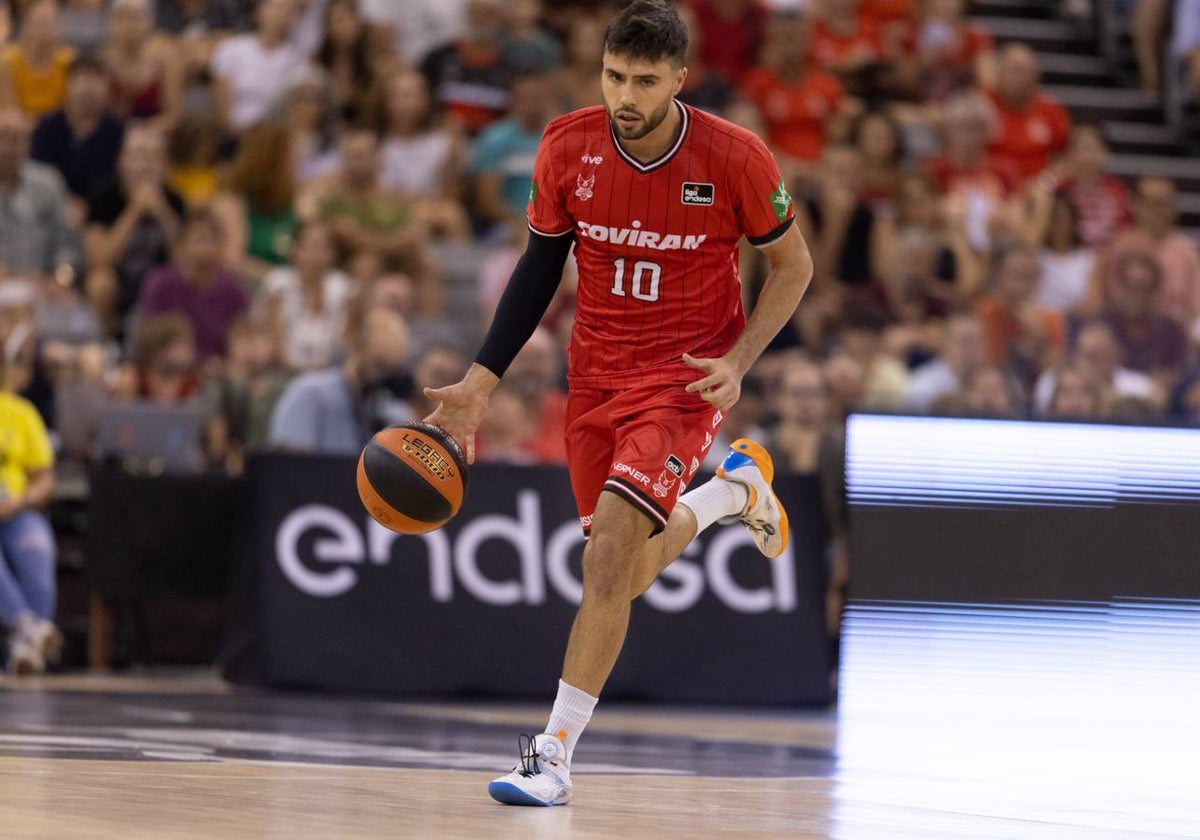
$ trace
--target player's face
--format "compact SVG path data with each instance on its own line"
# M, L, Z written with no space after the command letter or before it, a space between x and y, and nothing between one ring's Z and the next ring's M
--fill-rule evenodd
M668 113L673 98L681 88L686 74L686 68L675 68L665 59L654 62L643 59L625 57L606 52L603 57L602 90L608 115L619 138L623 140L638 140L648 135L661 125Z

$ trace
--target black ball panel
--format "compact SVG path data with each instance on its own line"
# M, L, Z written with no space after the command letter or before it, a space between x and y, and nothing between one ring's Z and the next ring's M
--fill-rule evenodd
M447 520L453 512L451 503L431 484L424 475L373 439L363 452L363 464L367 479L381 499L395 510L412 519L427 522L441 522Z

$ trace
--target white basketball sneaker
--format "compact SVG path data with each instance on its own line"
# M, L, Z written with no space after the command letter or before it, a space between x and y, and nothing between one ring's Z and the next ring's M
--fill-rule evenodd
M15 634L9 638L8 649L8 669L9 673L20 676L36 675L44 673L46 665L45 661L36 644L24 634Z
M488 786L489 795L498 802L508 805L537 806L565 805L571 800L572 790L569 770L566 764L566 749L558 738L549 734L541 734L536 736L522 735L518 737L520 764L510 773L494 780Z
M47 666L56 665L61 661L64 639L60 630L50 621L43 619L37 619L28 630L27 637L32 644L37 648Z
M748 489L748 502L740 515L722 518L719 524L730 524L739 521L747 528L760 551L769 558L777 558L785 551L789 537L789 521L786 513L772 489L774 472L772 459L766 450L756 442L743 438L733 442L717 473L720 478L741 484Z

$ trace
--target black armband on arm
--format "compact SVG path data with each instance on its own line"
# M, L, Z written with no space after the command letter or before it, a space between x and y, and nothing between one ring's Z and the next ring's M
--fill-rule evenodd
M514 270L499 303L494 318L475 361L501 378L515 356L528 340L545 314L560 284L564 265L574 239L573 235L546 236L531 230L527 247Z

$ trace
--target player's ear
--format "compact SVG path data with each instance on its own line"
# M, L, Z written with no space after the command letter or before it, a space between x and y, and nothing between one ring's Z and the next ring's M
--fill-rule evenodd
M672 97L678 94L682 88L687 75L688 70L686 66L681 66L675 75L675 79L674 83Z

